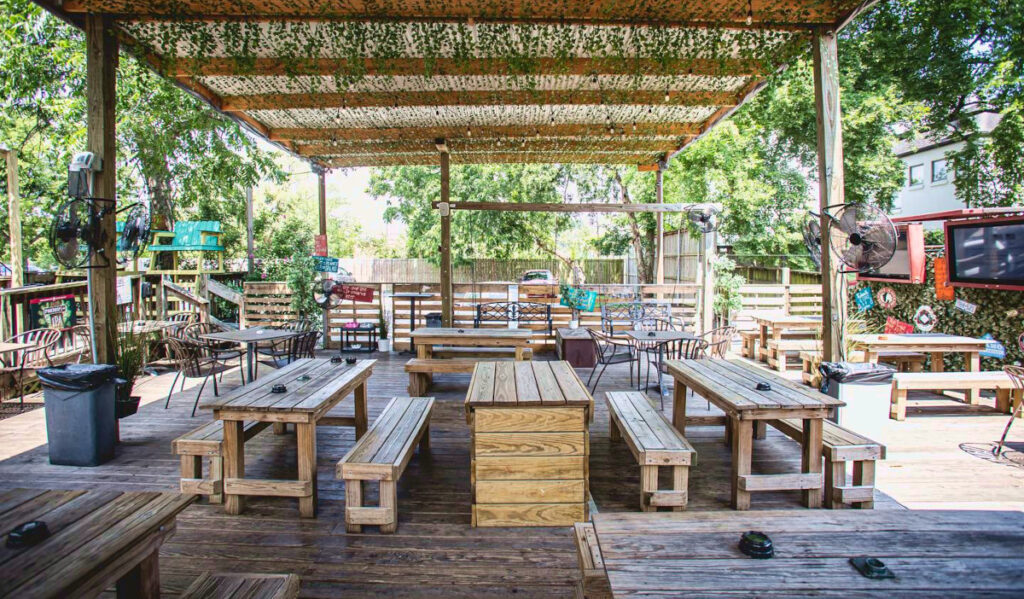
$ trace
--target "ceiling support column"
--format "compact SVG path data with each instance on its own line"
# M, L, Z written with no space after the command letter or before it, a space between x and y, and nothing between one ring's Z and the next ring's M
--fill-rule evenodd
M844 203L844 175L839 77L837 54L837 38L833 30L819 29L814 32L813 45L814 84L817 131L817 144L820 220L822 240L821 265L822 281L823 361L843 360L845 356L844 343L847 301L845 279L828 243L830 222L825 212L828 206Z
M664 242L665 238L664 223L664 216L662 212L656 212L656 282L659 286L664 284ZM664 204L663 188L663 181L664 163L659 162L657 170L655 172L655 184L656 202L659 204Z
M326 192L326 171L321 168L316 170L318 178L318 196L319 218L319 234L326 238L327 232Z
M440 273L442 308L442 322L445 327L453 327L453 293L450 237L451 233L450 186L450 175L449 154L443 141L438 145L444 149L440 152L440 202L439 207L441 222L441 233L440 252L441 256Z
M112 201L116 199L116 175L117 165L115 124L116 72L118 64L118 42L109 16L88 13L85 17L85 30L87 61L87 149L102 161L102 170L94 175L92 195L96 197ZM94 250L91 260L91 280L89 296L94 363L113 363L117 330L116 281L117 276L115 246L116 238L115 215L112 209L100 220L102 245ZM114 208L112 204L98 203L97 209L107 206Z
M0 146L0 154L5 154L7 173L7 182L10 240L10 252L11 288L25 286L25 265L22 244L22 228L21 217L17 151Z

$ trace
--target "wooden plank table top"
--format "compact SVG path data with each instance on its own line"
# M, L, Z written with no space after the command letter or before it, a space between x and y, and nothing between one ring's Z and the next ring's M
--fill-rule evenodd
M594 528L613 597L800 597L998 597L1024 596L1024 513L988 511L904 511L824 510L812 511L783 511L728 512L594 513ZM774 559L750 559L738 550L739 535L751 530L767 533L776 548ZM877 557L895 573L894 579L876 580L865 578L848 562L851 557Z
M641 342L663 342L687 339L696 339L697 336L691 333L679 331L641 331L631 330L626 332L626 336Z
M523 350L529 346L533 332L528 329L476 328L464 328L443 327L439 328L422 328L414 330L409 334L415 347L418 359L433 359L433 346L440 345L458 347L501 347L514 348L516 361L523 360L524 356Z
M785 333L795 331L804 331L808 333L821 332L822 322L821 318L802 315L795 315L783 313L755 312L750 316L758 326L759 334L759 348L757 357L763 361L767 361L769 356L767 345L768 339L781 340Z
M798 489L803 491L804 504L810 507L821 507L822 495L821 457L823 420L835 408L846 403L741 360L702 359L698 360L667 360L666 367L675 380L673 403L673 424L684 436L686 424L686 394L688 388L725 411L727 419L727 435L731 437L732 453L732 504L735 509L749 509L751 491ZM755 475L751 473L753 432L754 422L790 418L803 420L802 466L800 474ZM770 387L762 391L756 388L764 382ZM759 429L765 422L758 422Z
M275 329L260 327L252 327L250 328L214 333L201 336L201 338L216 341L224 341L248 344L274 340L296 336L299 332L280 329Z
M474 408L485 407L519 408L585 406L593 416L593 399L582 381L568 362L562 361L482 361L475 366L465 401L467 413Z
M160 546L175 531L175 516L195 500L194 496L174 493L126 492L103 490L72 490L13 489L0 492L0 530L5 534L21 523L38 520L46 523L50 536L37 545L18 549L0 546L0 597L64 598L97 595L116 583L119 597L159 597L158 555Z
M316 517L317 506L316 429L318 425L354 426L357 440L366 433L368 423L366 385L376 360L361 360L351 365L344 362L332 363L330 359L305 358L297 360L267 376L231 391L223 396L206 400L200 407L214 411L214 417L224 422L224 484L225 512L237 515L244 510L244 495L297 497L299 501L299 512L302 517ZM243 428L246 421L273 422L277 433L289 422L295 425L298 450L298 480L261 480L245 478ZM354 393L354 417L327 417L326 413L350 394ZM285 385L285 393L273 393L274 385Z

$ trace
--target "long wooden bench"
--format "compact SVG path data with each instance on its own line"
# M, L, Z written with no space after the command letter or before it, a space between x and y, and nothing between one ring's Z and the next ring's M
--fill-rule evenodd
M293 599L298 596L300 583L299 577L294 574L245 574L204 572L180 595L181 599Z
M767 364L780 372L785 372L788 367L788 359L790 355L799 356L799 352L804 351L820 351L821 345L821 341L816 339L769 339L766 344L767 346Z
M873 509L875 462L885 458L886 450L885 446L842 427L828 420L824 420L822 430L825 486L824 490L826 506L834 509L848 504L865 509ZM771 425L787 436L802 444L803 437L803 421L798 419L770 420ZM846 484L846 462L853 462L853 471L852 484Z
M211 503L222 503L223 483L223 420L214 420L198 427L172 441L172 453L181 457L181 474L180 489L182 493L202 495L207 495ZM243 439L247 441L271 424L266 422L247 421L243 429ZM208 476L202 476L202 457L207 457L209 461Z
M696 455L694 448L649 402L645 394L638 392L606 392L606 399L610 416L610 435L612 442L623 438L641 467L641 510L646 511L656 511L660 507L671 507L675 511L681 511L686 507L688 499L688 470ZM660 467L672 467L672 490L658 489Z
M755 330L749 331L738 331L741 339L741 356L749 358L756 359L757 355L757 345L760 335L759 331Z
M346 499L345 521L347 532L361 533L362 525L379 525L381 533L393 533L397 528L397 483L412 457L417 443L423 451L429 447L429 420L434 400L430 397L395 397L388 404L382 413L362 438L337 464L336 476L345 481ZM379 507L363 507L362 481L379 481Z
M611 599L612 595L603 559L593 523L589 522L576 522L573 531L577 552L577 558L581 573L581 581L576 590L576 599Z
M923 368L927 356L923 353L903 351L888 351L879 353L879 362L891 364L901 371L920 372ZM805 384L814 387L819 387L821 382L821 376L817 369L817 365L821 360L822 352L818 350L806 350L800 352L799 356L802 364L802 379ZM863 352L852 353L851 359L855 362L863 361Z
M1008 375L1002 371L982 371L980 372L938 372L924 373L920 372L896 373L893 378L891 389L890 419L902 421L906 418L908 390L919 390L944 391L950 390L965 391L995 390L997 395L996 400L996 407L1000 412L1011 413L1015 405L1022 401L1022 392L1015 389Z
M455 373L472 373L477 363L484 361L503 361L508 358L486 358L462 357L460 358L438 359L429 359L415 358L407 361L404 367L409 376L408 394L413 397L423 396L429 388L434 374Z
M436 346L432 349L431 357L435 359L470 358L485 359L492 360L506 358L510 359L515 357L515 348L495 347L452 347ZM522 355L524 360L528 360L532 359L532 348L523 348Z

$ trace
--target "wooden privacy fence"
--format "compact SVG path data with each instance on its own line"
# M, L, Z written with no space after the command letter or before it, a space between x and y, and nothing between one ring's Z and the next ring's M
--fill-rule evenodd
M518 282L527 270L548 269L561 281L570 281L571 274L565 264L556 259L474 259L465 264L453 265L453 283L506 282ZM356 279L367 283L402 284L410 282L440 283L440 268L426 259L392 259L352 258L340 260L340 265L351 272ZM617 284L623 282L625 263L624 258L598 258L580 260L586 282L593 284Z
M325 348L339 348L342 332L346 324L354 322L360 324L372 324L379 327L383 315L382 304L383 300L381 284L365 283L358 283L362 287L373 288L373 299L369 302L343 301L337 306L333 307L328 311L327 326L327 331L325 335Z
M822 311L821 285L778 285L745 285L740 288L743 306L739 313L733 316L732 324L743 330L752 330L755 326L748 313L755 311L780 311L790 314L813 316L820 316Z
M288 285L283 282L246 282L243 284L244 304L240 310L240 318L246 327L269 326L280 326L298 318L298 314L291 306L292 294Z

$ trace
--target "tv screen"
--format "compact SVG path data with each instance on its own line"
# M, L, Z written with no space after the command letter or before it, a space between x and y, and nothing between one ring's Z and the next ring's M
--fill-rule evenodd
M895 252L892 258L888 263L876 270L859 275L859 280L878 281L886 281L896 283L921 283L924 279L924 255L923 230L920 222L911 224L901 224L896 226L898 236Z
M1014 217L965 221L953 221L946 224L946 244L950 270L950 282L954 285L999 288L1024 288L1024 217Z

